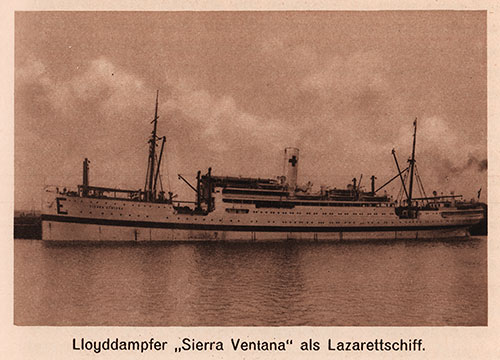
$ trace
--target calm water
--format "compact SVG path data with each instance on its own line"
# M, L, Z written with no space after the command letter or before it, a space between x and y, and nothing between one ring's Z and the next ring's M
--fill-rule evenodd
M245 325L273 326L282 325L403 325L487 325L487 237L462 240L336 243L244 243L104 244L46 244L39 240L15 240L14 303L16 325L59 325L220 326Z

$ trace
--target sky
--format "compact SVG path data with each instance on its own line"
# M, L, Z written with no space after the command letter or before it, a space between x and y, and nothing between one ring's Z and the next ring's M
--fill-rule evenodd
M198 169L205 173L210 166L215 175L275 178L283 173L284 147L298 147L300 151L298 184L313 182L315 191L322 185L341 188L363 173L362 186L369 190L369 176L376 175L378 185L398 174L390 151L394 148L403 168L411 152L413 121L417 117L416 164L427 193L462 194L466 199L475 198L482 187L481 201L487 201L487 76L486 11L297 12L17 12L15 18L15 209L40 209L43 185L59 185L71 188L82 182L82 160L90 158L90 185L138 189L144 187L150 134L156 93L159 89L159 134L167 138L162 170L163 187L191 201L194 195L176 176L180 174L193 181ZM396 197L401 185L395 181L385 189Z

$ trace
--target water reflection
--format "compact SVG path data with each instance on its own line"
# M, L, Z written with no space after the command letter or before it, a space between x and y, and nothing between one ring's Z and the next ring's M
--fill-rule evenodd
M277 324L283 312L293 311L293 305L298 302L296 296L301 293L303 283L300 278L299 253L298 247L273 244L223 244L212 243L196 245L196 263L199 283L204 285L200 287L200 297L191 310L201 315L195 323L206 325L217 325L221 322L245 325ZM216 317L203 316L208 313L217 313ZM273 309L277 311L261 311L261 309Z
M14 289L15 323L21 325L67 325L218 326L287 325L487 325L487 293L486 238L463 241L420 241L332 243L307 243L291 242L259 244L255 243L96 244L64 244L48 245L39 241L15 240Z

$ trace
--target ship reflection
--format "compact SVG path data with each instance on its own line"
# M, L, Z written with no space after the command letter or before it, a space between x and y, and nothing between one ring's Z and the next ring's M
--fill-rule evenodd
M15 240L14 319L16 325L129 326L377 326L487 325L487 242L485 238L461 242L428 241L309 243L287 241L272 243L143 243L50 245L39 241Z
M196 244L196 264L197 278L201 285L198 300L189 311L201 314L196 323L206 325L219 325L233 323L243 326L260 325L279 325L282 321L284 314L295 312L304 286L300 264L300 253L295 246L288 246L283 243L268 243L264 244L246 243L242 244L234 243L223 244L217 243ZM218 316L208 317L204 316L207 312Z

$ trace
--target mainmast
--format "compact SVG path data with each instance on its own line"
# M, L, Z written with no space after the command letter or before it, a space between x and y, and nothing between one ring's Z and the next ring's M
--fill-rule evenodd
M158 106L158 100L159 90L157 90L154 119L152 121L153 125L153 129L150 140L149 139L150 146L148 162L148 167L146 179L145 191L145 200L150 201L155 200L156 196L154 185L154 181L155 175L154 176L155 166L155 155L157 140L158 140L157 135Z
M417 119L416 117L413 124L414 126L413 143L411 159L409 159L410 167L410 181L409 185L408 202L408 207L411 207L412 198L413 182L414 169L415 161L415 157L416 137L417 123Z

